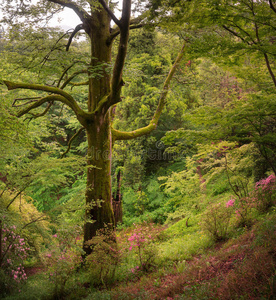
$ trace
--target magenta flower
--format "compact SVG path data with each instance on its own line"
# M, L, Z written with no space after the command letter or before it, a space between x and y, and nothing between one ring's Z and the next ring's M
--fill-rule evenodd
M231 198L226 204L226 206L227 208L233 206L234 206L235 201L236 200Z

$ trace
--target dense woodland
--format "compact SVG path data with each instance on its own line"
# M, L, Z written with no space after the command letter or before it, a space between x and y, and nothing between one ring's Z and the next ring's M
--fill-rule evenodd
M0 299L236 299L276 299L276 293L276 68L276 2L272 0L208 0L124 0L117 2L102 0L1 0L0 51ZM81 24L65 32L61 22L55 27L49 26L50 19L65 8L74 10Z

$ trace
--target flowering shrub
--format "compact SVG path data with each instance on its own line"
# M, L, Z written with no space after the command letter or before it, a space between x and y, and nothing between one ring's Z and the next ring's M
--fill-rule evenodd
M235 202L235 210L236 218L238 222L238 227L246 227L244 226L250 227L252 224L252 219L250 215L252 207L253 207L253 201L251 196L247 196L249 197L244 197L240 198L236 201Z
M136 273L142 271L149 271L152 266L154 266L154 259L156 256L156 251L154 243L160 235L160 234L163 229L152 224L147 224L145 223L141 225L135 225L133 233L131 235L128 239L129 245L129 251L134 251L138 258L138 265L131 269L131 273Z
M92 253L86 257L86 265L87 269L90 279L92 285L102 285L106 287L112 283L114 279L116 269L121 258L121 252L117 248L116 240L112 229L105 227L105 228L98 230L96 236L87 242L87 246L92 247Z
M263 212L267 211L270 207L276 204L276 178L274 174L272 174L266 178L259 181L255 184L255 189L253 193L253 197L255 204L256 208L260 211Z
M50 247L44 254L43 260L44 264L47 268L47 272L49 276L50 281L54 284L55 297L60 297L64 296L65 290L65 285L72 275L80 265L82 263L81 240L79 237L78 230L61 230L52 236L52 243Z
M204 215L201 224L202 229L208 232L212 237L215 241L221 241L226 239L228 235L228 229L230 221L233 211L232 207L234 206L235 202L235 200L231 198L226 204L227 205L223 205L220 203L211 205Z
M4 223L2 228L0 228L2 232L2 241L0 241L2 243L0 259L0 267L4 272L11 280L9 288L11 288L27 280L27 276L24 269L23 263L27 258L29 254L30 249L24 239L17 233L17 229L15 225L11 226L8 226Z

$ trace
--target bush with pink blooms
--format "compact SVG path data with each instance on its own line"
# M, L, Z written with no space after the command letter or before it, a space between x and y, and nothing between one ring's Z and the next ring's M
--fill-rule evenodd
M252 197L255 203L255 205L258 211L262 212L266 212L269 208L275 205L276 205L276 178L274 174L272 174L266 178L256 182L254 191Z
M52 243L44 253L44 255L42 259L45 267L47 268L47 273L49 277L50 282L54 285L54 297L64 297L66 289L66 284L73 274L80 266L82 262L82 242L80 236L80 228L69 228L66 230L60 230L52 236Z
M7 292L18 286L22 283L27 280L27 276L25 272L24 266L24 262L27 258L30 252L30 249L24 238L21 237L18 233L17 227L15 225L9 226L2 221L1 236L2 237L1 244L0 267L2 272L0 282L1 292Z
M259 181L255 183L254 190L249 193L249 196L245 197L241 197L236 200L235 205L236 218L237 218L239 227L250 226L252 225L254 219L252 215L253 209L255 209L261 213L267 212L269 208L276 204L276 179L274 173L266 178Z
M134 229L131 234L128 238L128 250L134 253L136 257L136 261L135 266L130 269L131 273L136 274L141 272L147 272L151 270L155 265L155 261L157 257L157 251L155 243L161 235L163 228L159 226L155 225L151 223L144 223L142 224L134 225Z

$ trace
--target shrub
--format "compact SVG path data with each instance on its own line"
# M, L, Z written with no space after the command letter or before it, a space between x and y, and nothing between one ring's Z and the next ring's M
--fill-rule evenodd
M1 245L0 266L3 277L1 275L0 284L2 293L6 293L13 290L14 287L18 287L21 283L27 280L27 276L24 269L23 263L27 258L29 254L30 249L23 238L17 233L17 229L15 225L8 226L4 223L2 228L0 227L1 232L2 230L2 241L0 241Z
M80 266L82 262L82 251L80 245L79 246L80 241L78 229L74 230L70 229L66 230L59 230L53 237L51 246L45 251L43 259L42 259L44 264L47 268L47 273L49 277L50 281L54 286L54 297L63 297L66 293L66 283L74 273Z
M103 285L105 288L113 283L116 269L120 260L120 253L117 248L116 241L113 230L106 227L105 228L98 230L96 236L87 242L87 246L92 247L92 253L86 257L86 269L89 275L90 281L93 286Z
M228 230L230 221L233 211L233 206L235 202L235 201L232 197L226 204L226 205L221 204L221 203L210 205L210 207L208 208L203 216L203 219L201 223L202 229L208 232L215 241L222 241L228 238Z
M163 230L163 228L159 226L155 226L155 225L151 223L147 224L146 222L142 224L134 225L134 229L132 233L127 240L129 245L128 250L134 252L138 263L135 267L131 269L131 273L136 273L141 271L146 272L150 271L155 264L155 260L157 256L156 253L156 247L154 243L158 238Z
M252 195L255 203L255 205L258 211L263 212L269 211L267 210L274 205L276 205L276 178L274 174L272 174L266 178L259 181L255 184L255 189Z

